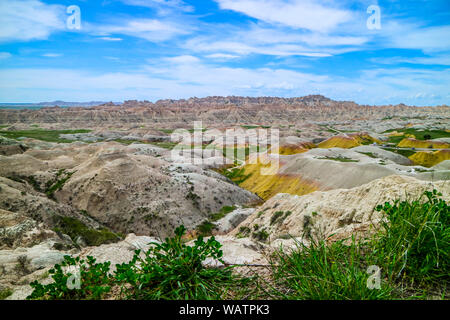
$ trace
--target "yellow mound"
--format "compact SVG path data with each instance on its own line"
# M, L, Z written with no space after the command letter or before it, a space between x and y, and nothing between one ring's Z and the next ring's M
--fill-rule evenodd
M276 172L270 175L261 175L261 168L266 166L258 162L258 164L248 164L244 166L244 175L251 175L239 185L241 187L255 193L263 199L266 200L279 193L287 193L295 195L304 195L318 190L318 187L314 183L303 180L300 176L294 175L283 175Z
M419 165L421 165L425 167L431 167L438 164L443 161L448 160L450 160L450 150L438 150L440 151L430 152L418 152L408 158L411 160L415 163Z
M359 146L376 142L381 144L380 140L374 138L367 134L363 134L357 133L359 134L341 135L335 136L328 139L318 144L318 148L332 148L334 147L347 149Z
M423 140L419 140L411 138L406 138L404 139L399 142L398 147L415 148L427 148L442 149L446 149L450 148L450 144L448 143L437 141Z
M278 153L281 155L291 155L305 152L315 147L316 146L312 143L303 143L299 144L286 144L279 147Z
M391 137L402 136L405 134L402 132L393 131L389 133L388 136Z

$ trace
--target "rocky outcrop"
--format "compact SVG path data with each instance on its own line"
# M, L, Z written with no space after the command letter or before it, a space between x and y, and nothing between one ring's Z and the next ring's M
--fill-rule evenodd
M320 95L314 95L305 97L291 98L265 97L212 97L175 100L161 100L155 103L144 101L126 101L121 105L103 105L92 107L46 108L35 110L0 110L0 124L40 123L45 124L64 123L73 127L95 127L106 124L113 125L117 124L160 123L171 123L184 124L199 120L212 123L233 123L252 122L270 124L285 120L302 119L318 121L328 121L332 118L336 121L379 119L393 117L428 117L432 115L444 116L449 114L449 106L421 108L403 105L391 106L367 106L345 101L334 101ZM392 125L386 124L380 130L390 129Z
M270 199L229 234L232 235L246 235L257 239L261 233L267 236L266 241L273 241L277 239L296 238L303 238L326 239L331 236L334 240L347 238L357 234L364 235L377 225L382 216L375 210L375 206L398 199L419 199L424 191L436 189L443 194L442 198L449 202L450 198L450 181L426 182L410 177L394 175L375 180L369 183L350 189L339 189L327 191L318 191L302 196L279 194Z

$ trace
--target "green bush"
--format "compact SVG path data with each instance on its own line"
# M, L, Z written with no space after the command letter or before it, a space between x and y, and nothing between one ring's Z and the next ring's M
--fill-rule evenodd
M99 230L97 230L90 228L83 223L77 219L70 217L54 216L54 222L56 226L54 230L70 236L74 242L79 236L85 241L87 245L92 246L98 246L102 244L115 242L120 240L120 236L115 234L107 229L103 228Z
M387 203L377 206L376 210L384 212L386 219L382 221L380 233L371 241L371 246L379 258L378 264L383 265L389 277L393 280L399 279L402 275L413 281L450 281L450 208L443 199L438 198L441 194L434 190L423 193L425 198L410 202L406 201L400 202L396 200L393 204Z
M120 296L114 298L131 299L221 299L235 297L248 291L248 285L251 279L239 277L232 274L232 267L205 267L204 262L209 258L223 263L222 256L221 244L212 237L206 241L200 236L191 247L183 243L182 238L186 230L183 225L175 230L175 237L166 239L163 244L153 243L149 250L143 253L139 250L135 250L135 254L130 262L116 265L116 270L113 275L109 272L111 262L99 263L92 257L87 257L87 261L65 255L63 262L54 266L49 272L54 282L43 286L37 281L30 283L34 291L27 299L63 300L68 299L100 299L110 292L113 287L120 289ZM69 288L68 283L74 279L70 269L63 267L76 267L79 271L79 287Z
M200 236L209 236L213 233L212 232L216 226L215 224L207 220L198 225L197 228L197 230Z
M138 249L131 262L118 265L115 277L117 283L122 285L122 293L129 299L221 299L227 296L229 289L245 281L245 279L238 279L233 275L230 267L221 268L205 267L203 264L207 258L220 261L223 253L220 249L221 244L212 237L205 242L202 237L198 238L192 247L184 244L182 238L186 229L182 226L175 230L175 237L166 239L163 244L155 244L146 252L142 255ZM131 289L127 286L125 284L131 285Z
M42 285L37 281L32 282L30 285L34 290L31 295L26 298L30 300L94 300L101 299L105 293L109 292L111 288L110 283L111 283L109 274L110 262L101 263L97 263L93 257L87 257L87 261L80 259L80 257L75 258L65 255L64 260L61 264L56 264L49 272L54 282L46 285ZM63 267L76 267L79 272L78 274L72 273L75 270L63 270ZM77 276L78 277L79 289L75 284ZM69 283L73 284L74 288L69 288Z
M12 295L13 291L11 290L13 289L8 288L0 290L0 300L4 300L5 299L11 295Z

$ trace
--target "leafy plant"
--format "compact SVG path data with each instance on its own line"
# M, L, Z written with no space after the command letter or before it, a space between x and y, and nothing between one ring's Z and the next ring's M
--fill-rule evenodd
M137 299L220 299L225 297L229 288L236 286L236 279L230 267L220 268L207 267L203 265L207 259L216 260L223 263L221 245L213 236L206 241L201 236L196 240L193 246L189 246L183 243L182 238L186 230L182 225L175 230L175 237L166 239L162 244L154 243L150 249L144 253L137 249L131 262L118 265L114 281L122 285L122 294L126 294L126 298Z
M382 227L379 234L371 244L381 258L380 263L384 265L390 278L397 279L404 275L413 280L424 281L431 280L435 281L440 280L450 281L450 208L443 199L438 198L441 194L434 190L424 192L425 202L420 199L412 202L404 201L396 201L392 204L387 202L383 205L377 206L376 211L384 212L386 219L382 221Z
M78 300L83 299L94 300L101 299L103 295L109 292L111 288L110 284L111 282L108 274L111 262L97 263L95 258L88 256L86 261L79 257L75 258L65 255L64 260L61 264L56 264L49 272L54 282L46 285L42 285L37 281L32 282L30 285L34 290L31 295L26 299L53 300ZM73 287L69 285L73 283Z

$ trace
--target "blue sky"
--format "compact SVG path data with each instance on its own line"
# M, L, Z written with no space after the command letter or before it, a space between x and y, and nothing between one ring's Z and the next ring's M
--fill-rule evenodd
M155 101L159 99L201 97L217 95L270 96L292 97L313 94L321 94L337 100L350 100L363 104L394 104L429 105L450 104L450 1L446 0L363 0L357 1L305 0L73 0L0 0L0 102L34 102L60 100L73 101L121 101L131 99ZM67 25L67 6L78 5L81 11L81 29L70 29ZM367 22L371 14L366 11L371 4L380 7L381 29L368 29Z

